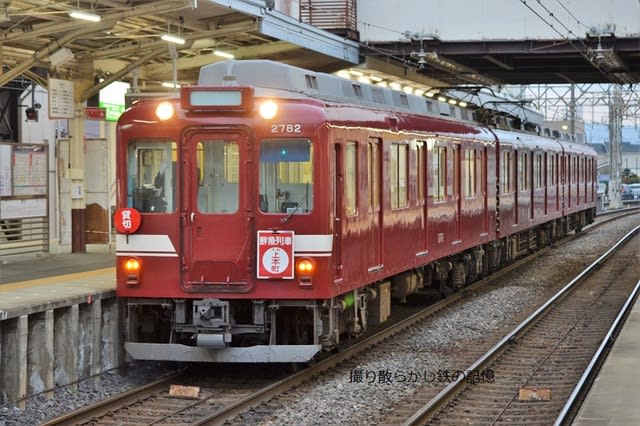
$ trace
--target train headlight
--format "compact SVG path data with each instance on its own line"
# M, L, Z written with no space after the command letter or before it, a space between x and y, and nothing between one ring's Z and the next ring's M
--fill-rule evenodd
M309 287L313 284L311 282L316 269L316 263L313 259L304 257L306 258L299 258L296 262L296 273L300 281L300 286Z
M127 258L122 265L126 278L126 285L140 285L140 275L142 268L142 264L139 258Z
M259 109L259 113L261 117L268 120L274 118L278 111L278 107L275 101L268 100L261 103Z
M157 105L155 112L157 117L162 121L164 121L168 120L172 118L174 114L174 109L173 105L169 102L161 102L161 103Z

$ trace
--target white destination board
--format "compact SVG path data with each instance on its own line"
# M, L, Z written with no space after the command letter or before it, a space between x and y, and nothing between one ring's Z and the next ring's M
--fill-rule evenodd
M53 119L74 118L74 88L73 81L49 78L48 82L49 90L49 118Z

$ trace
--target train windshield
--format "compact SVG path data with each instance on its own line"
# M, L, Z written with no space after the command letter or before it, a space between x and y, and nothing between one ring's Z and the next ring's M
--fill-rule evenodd
M145 213L161 213L174 211L176 206L175 181L176 143L170 140L148 139L135 139L128 145L128 160L127 205Z
M303 214L311 211L313 207L313 149L310 139L266 139L260 143L260 210L267 213Z

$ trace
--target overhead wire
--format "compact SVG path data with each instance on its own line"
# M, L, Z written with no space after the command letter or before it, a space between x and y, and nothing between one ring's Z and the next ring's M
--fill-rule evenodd
M585 49L585 50L589 48L580 37L576 34L566 25L547 7L543 4L541 0L537 0L538 4L547 12L548 12L551 17L556 21L566 30L567 30L568 34L574 36L576 40L578 40L582 45ZM569 40L569 36L565 36L566 39Z
M559 31L553 24L548 21L539 13L535 10L528 4L526 0L520 0L521 3L537 16L554 31L559 35L572 46L573 46L578 53L582 56L591 64L605 77L610 81L610 78L606 71L601 68L598 64L594 62L588 54L588 50L585 51L575 44L573 40ZM551 11L542 4L541 0L536 1L555 19L560 23L560 22ZM583 41L578 38L580 42L585 49L588 49L588 46ZM569 30L569 34L573 34L573 32ZM569 28L565 26L565 28Z
M560 0L556 0L556 1L567 13L570 16L575 20L578 25L581 25L585 27L586 28L587 26L576 17L571 11L571 10L566 7Z

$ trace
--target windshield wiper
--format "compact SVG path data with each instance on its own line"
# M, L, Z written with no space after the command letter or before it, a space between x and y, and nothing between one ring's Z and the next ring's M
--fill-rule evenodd
M305 194L295 203L296 205L292 208L288 210L290 210L287 215L287 216L282 218L281 221L283 223L287 222L293 215L300 208L302 204L306 207L308 208L308 200L309 184L307 181L306 186Z

